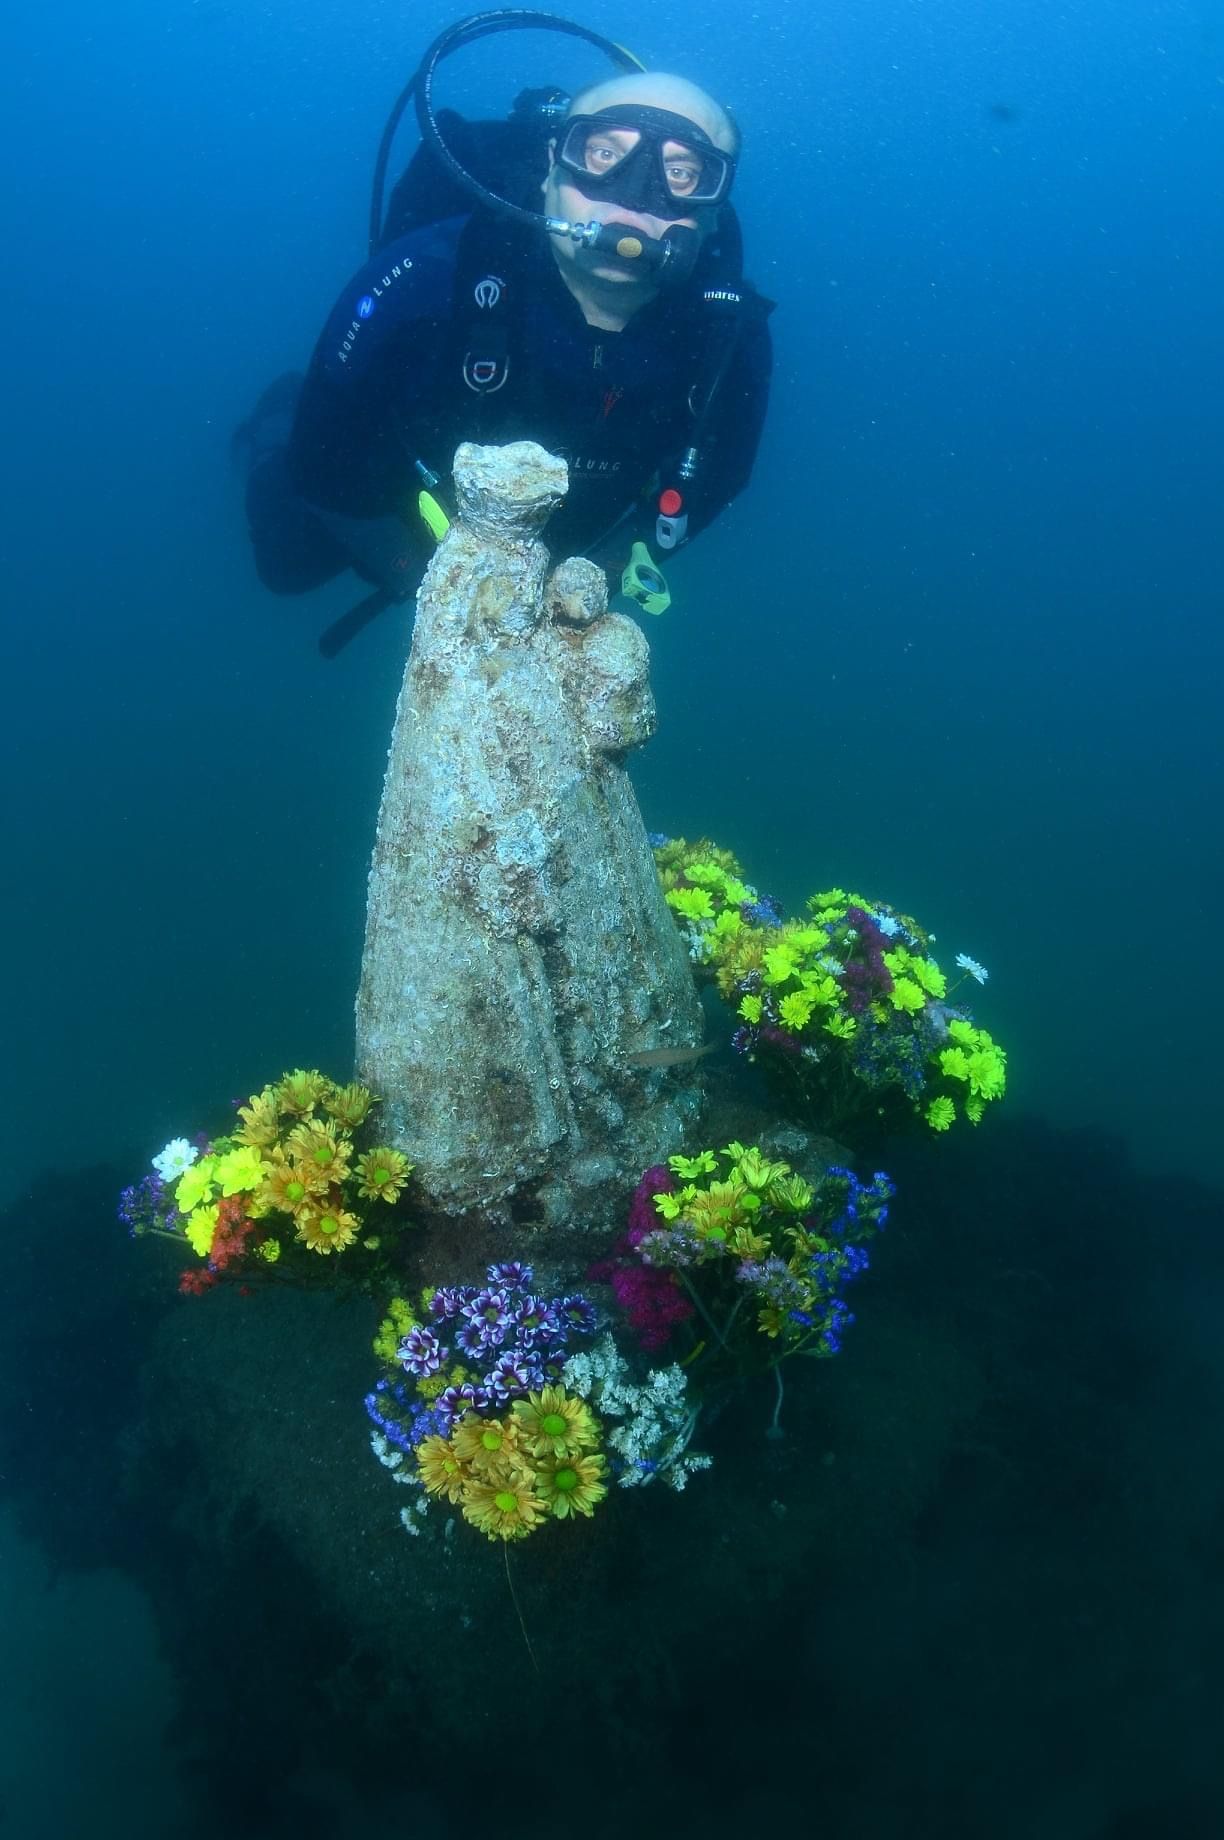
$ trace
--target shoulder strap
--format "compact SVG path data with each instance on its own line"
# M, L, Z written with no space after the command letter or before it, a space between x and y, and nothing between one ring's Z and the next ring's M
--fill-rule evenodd
M472 215L461 236L455 272L452 319L457 333L457 360L463 385L477 398L486 401L504 389L516 361L515 342L521 298L522 231L516 224L480 209ZM477 422L488 419L478 413Z

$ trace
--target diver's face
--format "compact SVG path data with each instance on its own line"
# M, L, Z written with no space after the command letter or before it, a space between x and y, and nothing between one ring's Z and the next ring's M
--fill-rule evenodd
M550 170L542 185L546 213L569 221L626 224L657 241L678 224L699 232L703 238L709 231L714 213L696 206L689 215L662 217L634 210L611 199L588 195L579 189L580 183L555 159L555 142L550 148ZM609 285L641 285L643 278L640 267L607 251L592 249L563 237L551 239L559 261ZM631 130L610 126L588 137L585 158L589 170L597 177L613 170L634 148L639 137ZM664 142L661 155L677 210L683 209L683 196L700 177L690 150L679 142Z

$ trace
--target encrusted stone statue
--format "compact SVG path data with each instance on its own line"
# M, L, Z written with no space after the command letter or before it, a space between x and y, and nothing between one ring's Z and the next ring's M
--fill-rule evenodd
M459 446L453 465L458 515L425 573L389 756L372 865L357 1024L358 1074L383 1097L382 1127L412 1155L418 1177L435 1205L451 1213L528 1200L526 1215L557 1229L607 1228L643 1168L678 1149L701 1106L697 1059L704 1025L686 950L665 902L623 756L655 730L646 641L633 621L608 611L604 572L585 559L564 560L552 571L538 534L568 488L567 466L532 442L499 447Z

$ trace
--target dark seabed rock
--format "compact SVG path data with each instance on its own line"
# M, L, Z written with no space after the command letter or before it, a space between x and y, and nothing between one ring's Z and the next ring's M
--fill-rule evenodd
M780 1443L763 1438L773 1399L765 1386L726 1406L700 1440L716 1462L682 1494L616 1491L590 1525L554 1528L510 1552L511 1581L540 1673L534 1672L500 1549L435 1510L415 1540L399 1528L404 1497L368 1452L362 1409L377 1303L283 1290L179 1300L158 1245L132 1245L111 1220L119 1172L87 1171L39 1187L9 1219L0 1366L5 1383L4 1485L26 1531L64 1568L120 1567L148 1592L179 1691L174 1746L201 1833L356 1835L378 1819L439 1836L490 1819L502 1834L761 1833L785 1825L883 1840L1127 1840L1224 1832L1219 1716L1224 1620L1224 1221L1219 1198L1187 1182L1136 1176L1118 1143L1006 1119L961 1142L894 1146L887 1162L901 1188L841 1358L791 1375Z

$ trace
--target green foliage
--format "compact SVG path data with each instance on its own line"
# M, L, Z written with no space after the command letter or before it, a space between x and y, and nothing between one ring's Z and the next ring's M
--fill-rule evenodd
M866 1129L895 1129L910 1122L940 1134L960 1119L975 1125L1006 1088L1006 1056L987 1031L976 1026L963 998L967 980L986 981L985 969L961 955L962 974L952 984L932 953L930 937L911 916L856 892L831 887L811 895L802 919L783 920L772 902L761 900L733 856L704 839L693 845L677 838L655 850L666 899L685 938L698 980L714 983L737 1017L733 1044L759 1065L784 1109L804 1122L853 1142Z

